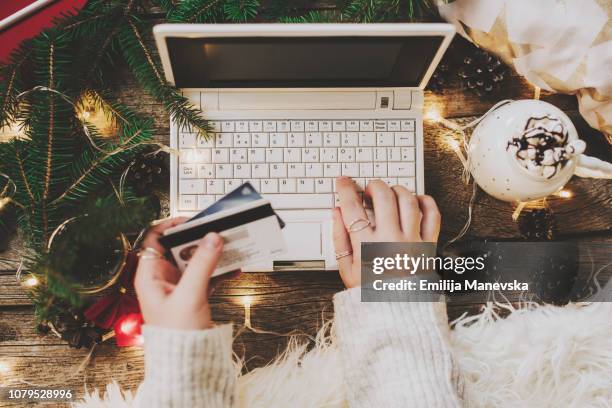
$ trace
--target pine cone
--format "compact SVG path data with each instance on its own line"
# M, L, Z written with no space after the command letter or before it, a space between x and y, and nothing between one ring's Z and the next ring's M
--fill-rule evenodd
M495 56L477 48L472 54L464 58L462 67L459 69L458 74L466 88L471 90L481 97L492 94L499 89L499 85L504 79L506 75L506 66Z
M553 239L555 231L555 222L554 215L549 208L543 208L541 209L535 209L525 212L519 219L519 229L525 240L532 241L549 241Z
M145 153L140 157L134 160L131 164L127 176L127 183L138 196L148 196L155 188L167 183L168 177L168 164L165 155L158 153L154 155L149 155Z
M446 88L450 81L448 77L450 68L448 63L440 63L428 83L427 88L428 89L436 93L441 91Z

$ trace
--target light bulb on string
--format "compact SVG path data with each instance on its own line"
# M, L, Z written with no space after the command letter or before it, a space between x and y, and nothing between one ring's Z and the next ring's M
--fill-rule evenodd
M556 193L556 194L558 197L566 199L574 197L573 196L573 194L570 190L564 189L561 190Z
M244 326L248 328L252 328L251 321L251 309L250 309L252 302L252 297L248 295L241 297L241 302L244 306L244 311L245 315L244 320Z
M39 283L39 282L38 278L32 275L31 276L24 280L23 284L27 287L34 287L38 285Z

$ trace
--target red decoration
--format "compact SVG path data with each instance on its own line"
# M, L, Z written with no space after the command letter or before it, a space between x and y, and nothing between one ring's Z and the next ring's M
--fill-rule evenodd
M129 314L140 313L140 309L134 287L134 280L135 274L138 264L138 257L136 251L130 251L127 257L126 262L117 283L111 290L109 294L99 299L84 312L85 317L90 321L94 322L98 326L107 329L111 329L121 317Z
M116 323L114 327L115 337L117 346L121 347L138 346L143 344L143 338L141 334L141 328L144 321L142 315L138 313L133 313L121 317Z
M35 9L30 13L7 27L1 28L0 35L0 62L6 62L10 54L22 41L35 36L44 29L53 25L55 19L60 18L63 14L74 13L85 5L86 0L55 0L53 1L45 2L43 7ZM14 14L35 2L35 0L4 0L0 2L0 21Z

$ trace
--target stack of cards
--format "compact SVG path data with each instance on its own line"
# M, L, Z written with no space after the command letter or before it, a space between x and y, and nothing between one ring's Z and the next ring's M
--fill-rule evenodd
M283 235L281 230L284 226L284 222L276 215L269 202L262 197L249 183L245 183L222 198L185 223L169 229L164 232L164 236L160 238L160 242L173 256L179 270L184 271L197 247L200 239L210 232L218 232L224 240L223 252L213 276L236 270L262 260L276 257L286 251Z

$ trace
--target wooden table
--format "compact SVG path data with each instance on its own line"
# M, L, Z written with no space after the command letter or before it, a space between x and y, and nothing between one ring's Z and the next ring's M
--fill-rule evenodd
M85 384L89 388L102 387L114 378L125 388L135 388L143 378L143 354L140 348L118 348L110 343L97 346L91 361L84 370L74 373L88 351L71 349L65 342L53 336L36 335L32 305L27 295L17 284L14 270L4 265L0 269L0 384L40 384L71 388L81 393ZM305 271L243 274L239 279L226 282L212 297L213 315L217 322L235 322L237 329L244 322L244 309L240 301L244 295L252 296L251 317L253 327L278 333L297 332L312 336L333 314L332 296L343 288L337 272ZM435 123L425 122L425 190L436 199L444 217L440 243L444 242L457 233L465 223L471 188L461 182L461 163L441 136L446 129ZM572 199L553 198L548 201L556 216L558 239L611 240L612 222L612 182L574 178L567 186L575 195ZM483 99L464 90L458 81L452 81L444 91L436 94L427 91L425 99L426 111L435 108L446 118L464 122L484 113L497 101L504 99L532 98L534 89L515 74L503 83L503 88L489 100ZM515 206L481 194L475 205L472 225L468 233L468 238L521 239L518 225L510 219ZM249 368L264 365L285 348L287 337L267 334L256 334L246 331L235 340L235 351L245 359ZM158 140L168 142L168 118L160 104L144 93L126 72L120 82L123 102L132 106L140 112L155 118ZM588 154L610 159L612 150L601 134L590 128L578 114L575 97L543 93L542 99L552 103L569 114L588 145ZM479 300L466 300L448 304L449 319L453 319L466 312L473 313L479 309ZM0 258L17 259L21 244L13 238L4 243L0 250ZM0 401L0 407L7 405Z

